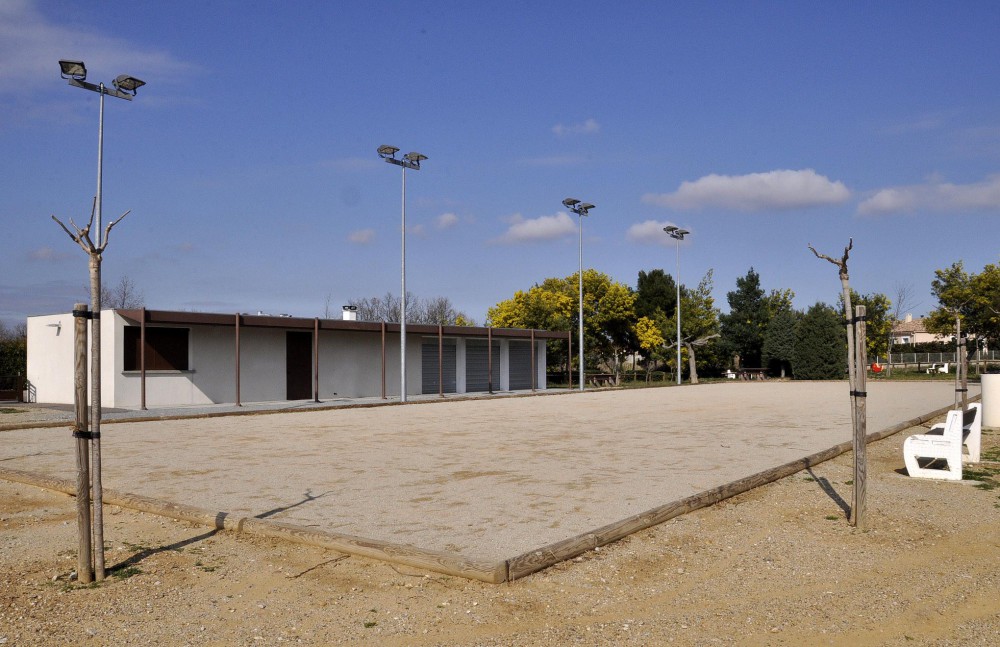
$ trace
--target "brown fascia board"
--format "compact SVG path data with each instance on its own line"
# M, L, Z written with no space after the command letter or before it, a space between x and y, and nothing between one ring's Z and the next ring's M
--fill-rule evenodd
M230 314L132 309L117 309L116 313L131 324L138 325L142 320L144 311L147 325L167 324L178 325L235 326L236 313ZM496 337L511 338L531 338L533 332L536 339L565 339L570 333L563 331L552 331L509 328L496 328L457 326L442 326L423 324L407 324L407 333L434 336L439 335L439 327L442 336L485 337L489 334ZM309 318L240 314L240 327L279 328L289 330L312 330L316 325L316 319ZM383 323L334 319L319 319L319 329L326 330L381 332ZM399 323L387 323L384 328L389 332L399 332Z

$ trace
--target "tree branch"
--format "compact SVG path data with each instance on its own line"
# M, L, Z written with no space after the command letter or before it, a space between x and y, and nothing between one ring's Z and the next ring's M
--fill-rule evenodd
M130 212L130 210L127 210L116 220L108 224L105 230L104 237L104 241L100 248L96 250L98 254L99 253L103 253L108 244L109 238L110 233L113 227L126 217Z
M853 246L853 237L849 241L849 245L845 248L843 256L839 261L828 256L820 253L809 243L808 247L814 254L818 258L827 260L838 267L840 272L840 277L842 280L847 278L848 272L847 262L849 257L849 253Z

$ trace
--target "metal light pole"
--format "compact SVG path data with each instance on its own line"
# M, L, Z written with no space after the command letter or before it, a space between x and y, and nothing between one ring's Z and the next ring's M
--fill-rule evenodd
M679 275L680 267L679 244L689 232L672 225L663 228L665 232L676 241L677 255L677 268L675 277L676 291L677 349L677 385L682 384L681 371L681 364L682 360L681 347L681 313L680 284Z
M145 82L123 73L113 80L114 89L107 88L103 82L95 84L86 81L87 71L83 61L60 60L61 77L71 85L98 93L100 97L98 147L97 187L92 218L97 222L96 243L90 238L89 231L81 232L80 243L86 248L84 242L89 243L90 266L92 334L91 357L91 428L89 434L92 444L93 461L94 543L96 557L95 576L98 581L103 580L105 575L103 540L103 499L101 469L100 427L101 417L101 328L100 324L101 300L101 266L102 254L107 243L107 236L115 222L110 224L106 231L102 231L102 182L104 114L104 96L108 95L130 101Z
M579 321L578 343L579 349L579 390L583 391L585 387L584 352L583 278L583 217L589 215L589 210L595 208L595 204L583 203L579 200L574 198L566 198L561 202L568 209L579 216L579 309L578 317Z
M406 381L406 231L405 226L406 204L406 169L420 170L420 163L428 157L416 152L411 152L404 155L402 159L398 159L394 156L400 149L392 146L382 145L377 150L379 156L387 162L402 167L402 213L401 236L401 305L400 328L401 339L400 343L401 363L400 390L400 402L407 402Z

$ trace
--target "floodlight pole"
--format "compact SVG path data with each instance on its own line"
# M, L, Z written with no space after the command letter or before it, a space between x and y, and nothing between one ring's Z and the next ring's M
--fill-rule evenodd
M400 166L402 170L402 204L401 227L401 280L400 343L401 364L400 383L400 402L407 402L406 355L406 230L405 226L406 212L406 169L420 170L420 162L428 158L419 153L413 152L408 153L398 160L394 155L400 150L396 147L383 145L379 147L377 151L380 157L389 163Z
M585 387L584 342L583 283L583 217L589 215L589 210L595 208L594 204L584 203L574 198L567 198L561 203L571 211L579 216L579 278L578 292L579 300L578 323L579 369L579 390L583 391Z
M675 226L668 226L663 229L669 236L675 239L676 243L676 274L675 278L676 292L676 310L677 330L676 334L677 346L677 384L682 385L681 368L682 357L681 348L681 307L679 274L680 270L680 262L679 249L680 241L684 240L684 236L691 232L679 228Z
M115 223L111 223L105 232L102 227L104 96L109 95L131 101L137 89L146 83L123 73L114 80L114 89L106 87L104 83L93 84L86 81L86 69L83 62L60 60L61 76L71 85L98 93L100 97L99 114L97 187L92 216L97 225L96 242L89 237L89 227L81 232L78 241L89 253L91 300L91 427L89 436L93 443L92 452L94 523L95 580L102 581L105 575L103 528L103 490L102 486L100 430L102 397L101 392L101 268L102 254L106 246L108 233ZM90 243L88 251L85 242Z

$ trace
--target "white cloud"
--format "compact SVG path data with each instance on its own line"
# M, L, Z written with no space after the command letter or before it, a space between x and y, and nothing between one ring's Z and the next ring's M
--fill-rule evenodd
M553 156L521 159L520 163L526 166L541 167L563 167L580 165L586 161L585 157L572 155L557 155Z
M949 212L971 210L1000 210L1000 174L989 176L986 180L976 183L962 185L944 182L934 178L924 184L892 187L879 190L859 204L857 213L865 215L874 215L922 210L940 212Z
M665 246L673 246L676 241L665 233L663 230L667 225L674 224L667 221L662 222L653 220L647 220L643 222L634 224L629 227L626 233L626 237L628 240L642 244L655 244Z
M436 219L436 227L439 229L448 229L456 226L459 222L459 217L455 214L450 212L439 215Z
M108 35L112 30L92 31L80 27L59 25L42 13L33 0L4 0L0 5L0 79L0 94L22 95L26 90L36 90L52 86L53 80L58 81L58 59L83 60L97 80L108 80L120 73L133 74L145 80L154 80L158 84L171 80L181 80L188 76L198 67L177 60L169 52L143 48L124 39Z
M566 212L560 212L551 216L543 216L533 219L526 219L518 213L511 217L511 224L506 232L496 241L503 243L518 243L558 239L577 232L576 223Z
M368 228L370 229L363 229L354 231L349 234L348 239L351 243L360 244L368 244L374 240L375 236L375 230Z
M788 210L842 203L850 198L851 193L843 183L833 181L811 169L797 170L780 170L736 176L711 174L694 181L685 181L674 193L660 194L649 193L643 196L643 202L660 206L684 210L714 207L744 211Z
M52 248L47 246L42 247L28 252L28 259L31 261L45 262L65 260L74 256L66 251L57 251Z
M594 118L589 118L583 122L574 124L568 124L559 123L552 127L552 132L560 137L571 135L594 134L600 132L600 125Z

